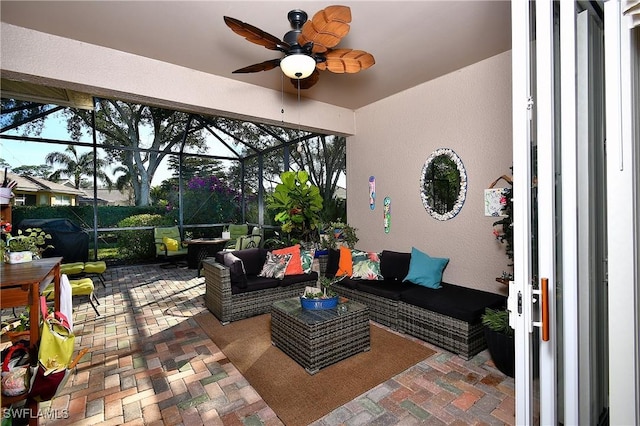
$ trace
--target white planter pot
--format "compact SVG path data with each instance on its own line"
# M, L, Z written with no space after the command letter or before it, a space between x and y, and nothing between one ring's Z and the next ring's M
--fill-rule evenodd
M7 252L7 263L11 264L15 264L29 262L33 261L32 251L22 251L18 252Z
M6 188L2 187L1 189L0 187L0 204L5 205L6 205L10 204L10 200L13 196L12 191L10 188Z
M222 238L225 239L230 239L230 232L226 231L228 232L223 231L222 234Z

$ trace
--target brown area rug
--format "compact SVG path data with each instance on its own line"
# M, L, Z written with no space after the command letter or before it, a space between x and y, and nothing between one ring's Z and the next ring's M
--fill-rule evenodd
M432 355L434 351L410 340L385 330L375 325L371 324L371 349L348 358L325 368L313 375L308 374L299 364L271 344L271 315L267 314L234 322L224 326L210 313L206 312L194 317L204 331L256 390L287 426L307 425L410 367Z

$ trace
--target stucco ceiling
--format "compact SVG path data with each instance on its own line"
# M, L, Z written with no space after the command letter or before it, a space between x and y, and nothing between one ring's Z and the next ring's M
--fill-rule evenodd
M252 74L231 74L235 69L278 57L279 53L248 42L231 31L223 22L223 16L227 15L251 24L280 38L290 29L287 14L291 9L301 8L311 16L317 11L335 3L312 1L40 1L4 1L0 2L0 20L11 24L111 48L163 61L280 91L283 86L282 74L278 69ZM356 74L334 74L328 71L321 71L320 81L312 88L302 92L302 96L338 106L356 109L510 49L510 3L506 1L347 1L336 3L351 6L352 16L351 30L337 47L361 49L373 54L376 60L374 67ZM285 77L283 90L295 94L295 89Z

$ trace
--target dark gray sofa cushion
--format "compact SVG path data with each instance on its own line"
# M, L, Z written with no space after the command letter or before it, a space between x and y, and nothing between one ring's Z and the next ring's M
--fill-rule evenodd
M355 280L357 290L393 300L400 300L402 292L409 289L414 284L400 282L393 280Z
M260 274L266 260L267 250L263 248L251 248L249 249L239 250L231 252L232 253L243 261L244 267L245 272L248 277L254 275Z
M409 271L411 257L411 253L399 252L384 250L380 256L380 267L382 276L387 280L392 280L403 281Z
M247 279L244 268L243 261L232 253L228 252L223 255L222 263L229 268L230 274L231 285L243 289L247 288Z
M245 288L241 288L232 285L232 294L237 294L278 287L280 284L279 280L272 278L258 277L260 276L247 276L247 285Z
M350 289L357 289L357 283L362 280L358 279L353 279L346 277L345 277L336 284L340 285Z
M293 284L312 280L317 282L318 276L318 272L314 272L307 274L285 275L283 279L280 281L279 285L284 287L289 286Z
M446 283L443 282L441 288L437 289L433 289L413 284L401 293L401 300L409 304L417 306L473 324L478 323L486 307L494 308L500 308L506 306L506 299L504 296L479 290Z
M340 254L339 250L329 249L328 252L328 259L325 274L328 277L334 277L338 270Z

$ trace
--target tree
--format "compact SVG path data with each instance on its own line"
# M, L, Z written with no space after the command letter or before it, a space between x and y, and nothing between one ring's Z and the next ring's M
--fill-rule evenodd
M300 150L295 150L292 156L298 168L303 169L308 171L311 182L319 187L321 196L326 200L332 199L338 186L339 180L342 174L346 173L346 138L338 136L331 136L321 135L307 142L299 144Z
M74 145L69 145L64 152L53 152L46 155L45 160L49 165L61 164L62 168L54 171L49 178L51 180L57 180L65 176L71 178L76 189L93 184L82 178L86 176L91 177L94 173L94 156L93 152L87 152L80 155ZM96 177L105 182L110 188L112 184L110 179L103 170L109 165L104 159L97 158L95 161L96 165Z
M46 179L50 177L52 170L51 166L45 164L40 165L26 165L12 168L12 172L19 175L24 175Z
M179 159L178 155L172 155L168 161L168 168L173 171L173 178L178 179L180 175L180 169L184 181L188 181L195 176L213 176L224 177L226 173L220 160L208 158L189 156L185 155L183 158L181 170L179 166Z
M95 113L95 127L102 140L102 144L107 150L111 164L120 164L128 170L130 183L133 187L136 206L147 206L150 202L150 190L153 177L165 156L173 153L174 148L180 148L190 119L189 114L115 100L99 99ZM90 128L92 120L92 112L83 110L69 110L67 127L73 138L78 140L84 128ZM203 149L205 143L201 127L190 127L185 144L198 150Z
M34 135L39 135L42 131L44 125L46 112L55 109L55 105L50 105L40 104L33 102L6 98L2 98L1 103L2 115L0 119L0 125L3 129L9 126L19 126L22 131L22 136Z
M284 163L282 150L269 150L277 144L290 143L290 167L295 170L306 170L309 175L309 181L319 187L323 199L328 200L333 198L341 177L346 171L346 141L345 137L321 135L313 136L306 132L299 134L298 130L245 122L238 122L230 120L219 119L215 121L215 127L231 135L237 140L247 141L258 150L242 146L240 150L240 155L247 158L244 163L245 173L245 182L253 191L257 192L258 163L256 153L263 150L267 151L263 156L263 177L265 183L276 185L280 174L284 169ZM230 167L229 177L235 186L240 187L241 166L239 162ZM299 139L301 143L294 143Z

